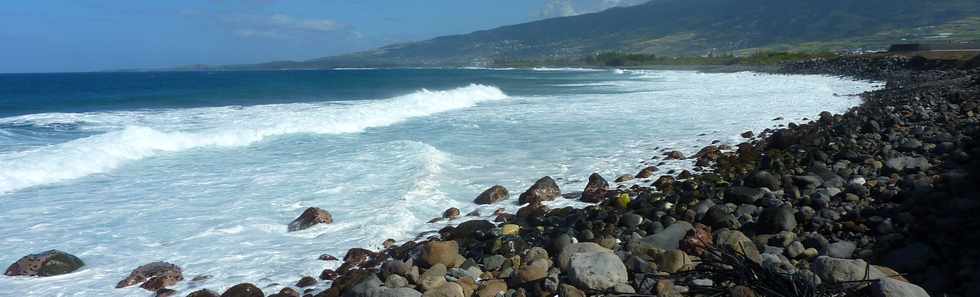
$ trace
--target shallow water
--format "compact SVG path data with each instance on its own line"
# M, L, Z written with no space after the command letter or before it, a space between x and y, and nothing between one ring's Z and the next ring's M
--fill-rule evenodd
M511 190L512 199L480 210L488 215L496 206L516 210L516 196L542 175L555 176L564 192L581 191L589 174L597 171L608 179L636 172L663 148L677 149L689 155L713 140L736 144L742 131L763 129L817 115L821 111L842 112L860 102L854 94L874 88L876 84L822 76L788 76L748 73L704 73L681 71L586 71L582 69L404 69L394 70L352 69L325 71L0 75L0 218L0 266L12 263L24 255L53 248L71 252L89 264L77 273L49 278L0 277L0 296L150 296L139 288L113 289L115 283L141 264L161 260L181 265L188 279L201 274L214 276L200 286L219 291L240 282L292 284L303 275L313 275L341 264L314 260L322 252L340 256L350 247L379 247L384 239L409 240L420 232L438 229L445 223L425 224L448 207L459 207L464 214L477 208L471 200L486 187L499 183ZM288 234L285 226L306 207L319 206L333 213L335 223ZM690 161L677 161L661 166L661 171L690 167ZM192 283L186 281L174 288L186 295ZM553 206L581 204L560 198Z

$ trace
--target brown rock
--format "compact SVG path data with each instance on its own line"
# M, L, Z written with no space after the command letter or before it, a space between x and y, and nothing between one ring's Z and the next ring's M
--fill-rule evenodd
M679 248L690 255L699 256L703 255L706 250L713 245L713 241L711 228L705 225L699 223L694 226L694 229L688 231L685 236L679 244Z
M277 294L271 295L268 297L299 297L301 296L299 292L294 289L290 288L287 287L280 290Z
M508 287L505 281L501 280L489 280L483 283L483 287L479 289L476 293L478 297L496 297L498 293L505 292L507 291Z
M170 289L163 288L156 291L153 296L156 297L166 297L177 296L177 291Z
M586 294L584 292L573 286L568 284L563 284L559 287L558 294L559 297L586 297Z
M459 279L456 283L461 286L463 290L464 296L472 296L478 288L478 284L476 282L472 277L468 276L464 276Z
M686 253L680 250L670 250L656 256L656 263L661 271L669 273L673 273L688 270L693 266L692 261Z
M200 289L202 290L195 291L186 296L187 297L218 297L220 296L216 293L210 290L204 289Z
M555 181L549 176L545 176L538 180L526 191L519 196L519 203L522 204L549 201L553 200L561 195L560 189Z
M329 280L331 281L337 279L339 276L339 274L333 270L329 269L324 269L321 273L319 277L322 280Z
M303 276L295 285L296 287L303 288L313 286L317 284L317 279L310 276Z
M752 138L754 137L754 133L751 131L746 131L741 134L740 133L741 137L746 138Z
M448 209L447 209L443 212L442 217L443 218L452 220L461 216L461 211L457 208L453 207Z
M645 168L644 168L638 173L635 176L635 178L648 178L654 175L654 173L659 169L655 166L649 166Z
M427 291L435 289L443 286L446 282L446 276L447 270L445 264L437 263L427 270L421 275L419 284L422 291Z
M330 213L322 209L314 207L310 207L304 211L301 215L288 224L288 231L291 232L306 229L317 224L329 224L333 222L332 217Z
M451 240L449 241L430 241L424 244L422 249L421 258L428 266L432 266L436 264L442 264L448 267L453 267L456 260L459 255L459 247L457 242Z
M680 295L674 289L674 285L672 281L667 279L662 279L657 281L656 286L655 286L658 297L679 297Z
M517 272L517 278L520 284L536 281L543 279L547 277L550 264L547 259L538 259L531 262L530 264L523 267Z
M124 279L117 283L116 288L120 288L127 287L147 281L148 279L160 276L165 276L169 279L177 279L178 281L183 279L181 268L173 264L162 262L154 262L140 266L135 269ZM156 284L165 283L167 279L156 280Z
M729 289L730 296L735 297L756 297L755 291L751 289L751 288L743 286L736 286Z
M671 160L678 160L683 159L686 157L679 151L672 151L665 154L666 155L666 159Z
M492 204L505 199L509 196L509 191L504 187L499 185L495 185L482 192L474 201L474 203L479 204Z
M155 276L144 282L140 287L149 291L156 291L172 286L176 284L183 279L183 278L179 271L177 272L168 271L161 274L162 275Z
M259 288L254 285L250 283L243 283L234 286L225 291L220 297L265 297L264 293Z
M542 217L546 215L549 211L548 207L540 203L532 203L519 209L517 213L516 212L516 217L523 218Z
M425 297L466 297L461 286L457 284L452 282L447 282L443 286L426 291L422 296Z
M634 180L634 176L630 175L621 175L614 180L616 183L620 183L632 180L633 178Z
M581 197L581 201L585 202L594 203L598 203L602 202L606 200L609 187L608 183L602 176L597 173L594 173L589 176L589 181L584 190Z
M65 274L73 272L85 265L83 261L73 255L57 250L50 250L41 253L28 255L23 257L16 262L9 266L5 273L8 276L39 276L41 277Z

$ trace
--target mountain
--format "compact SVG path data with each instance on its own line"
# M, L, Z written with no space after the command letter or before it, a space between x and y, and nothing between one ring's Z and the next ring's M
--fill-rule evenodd
M480 65L502 60L540 60L577 58L601 52L615 51L674 56L716 53L743 53L764 49L797 50L824 50L859 47L879 48L913 39L960 40L980 40L980 1L972 0L656 0L636 6L614 8L595 13L550 19L416 42L391 45L373 50L300 62L279 62L251 66L258 67L298 68L376 66Z

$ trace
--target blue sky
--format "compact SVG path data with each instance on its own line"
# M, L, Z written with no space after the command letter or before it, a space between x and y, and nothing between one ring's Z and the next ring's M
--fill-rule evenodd
M171 0L161 1L117 0L30 0L7 3L0 8L0 72L34 72L93 71L110 69L166 67L175 65L252 63L279 60L302 60L368 49L392 43L422 40L442 35L463 33L552 17L588 13L615 6L635 4L643 0Z

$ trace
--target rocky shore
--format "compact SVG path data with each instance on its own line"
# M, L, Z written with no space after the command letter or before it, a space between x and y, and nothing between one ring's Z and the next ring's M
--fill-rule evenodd
M611 181L594 173L585 189L561 189L551 177L544 177L519 194L497 185L475 196L474 204L526 203L514 214L497 212L488 220L474 219L427 234L427 238L401 243L386 240L382 251L354 248L341 258L320 254L319 260L344 262L339 268L303 278L272 296L353 297L399 297L651 296L980 296L980 218L975 214L980 208L980 145L980 61L942 61L886 56L859 56L788 64L777 72L827 74L886 81L886 88L863 94L864 103L840 116L822 112L814 121L743 136L748 140L736 147L708 146L691 157L673 151L657 157L661 159L694 159L695 170L669 174L650 168ZM177 296L178 292L167 288L185 279L179 266L157 261L136 268L130 276L120 276L119 287L140 285L157 296ZM43 276L69 273L84 265L80 259L58 250L25 257L6 270L7 275ZM258 284L243 283L219 293L205 289L179 293L184 296L265 296ZM288 226L290 231L333 221L327 210L310 208ZM557 199L577 199L595 204L585 208L550 209L545 202ZM448 209L442 220L462 218L460 209ZM331 282L329 290L306 289L325 281ZM208 288L206 276L187 280ZM628 179L641 179L630 188L618 184Z

